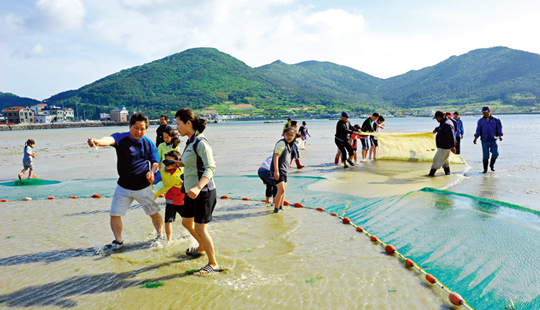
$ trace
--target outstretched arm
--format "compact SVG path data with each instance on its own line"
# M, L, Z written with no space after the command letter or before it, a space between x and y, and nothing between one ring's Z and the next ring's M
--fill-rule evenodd
M99 139L92 138L88 138L88 140L87 142L90 147L101 146L108 146L115 145L116 143L113 137L109 136L106 136Z

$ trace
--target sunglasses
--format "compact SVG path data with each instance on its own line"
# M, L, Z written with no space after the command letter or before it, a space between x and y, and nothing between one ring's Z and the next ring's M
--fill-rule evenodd
M165 159L161 162L166 166L167 166L175 164L176 162L175 160Z

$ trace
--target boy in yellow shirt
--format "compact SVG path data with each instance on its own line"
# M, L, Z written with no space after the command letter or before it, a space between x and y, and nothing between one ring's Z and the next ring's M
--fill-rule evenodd
M181 156L179 152L175 150L172 150L165 154L165 158L162 162L164 167L156 172L154 180L154 184L156 184L160 181L162 181L164 187L156 192L154 200L162 194L165 194L166 205L165 216L165 230L168 242L172 241L172 222L174 222L176 217L176 213L178 213L182 216L184 200L184 193L181 192L181 188L183 183L182 176L184 172L184 168L180 166L180 160Z

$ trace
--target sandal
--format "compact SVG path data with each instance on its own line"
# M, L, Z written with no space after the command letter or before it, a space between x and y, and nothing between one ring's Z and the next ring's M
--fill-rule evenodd
M197 274L204 275L209 274L214 272L218 272L222 270L219 267L219 266L216 268L213 267L208 264L207 265L200 269L197 273ZM207 273L201 273L201 271L205 271Z
M123 242L118 242L117 240L113 240L110 244L105 245L103 248L103 250L115 250L121 248L123 246Z
M185 253L187 254L185 255L191 256L196 258L197 257L201 256L202 254L197 251L197 247L190 247L192 248L188 248Z

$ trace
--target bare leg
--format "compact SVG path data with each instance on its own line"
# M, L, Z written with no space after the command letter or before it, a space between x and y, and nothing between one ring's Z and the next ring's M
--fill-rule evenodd
M339 162L339 160L341 156L341 152L338 150L335 157L335 164L337 165Z
M368 150L364 149L362 149L362 161L365 162L366 160Z
M198 234L195 230L194 222L194 218L190 218L182 218L182 224L196 240L198 243L197 252L204 252L205 250L204 246L199 235Z
M163 219L160 213L158 212L150 216L153 224L157 232L158 236L159 237L163 237L164 234L163 229Z
M29 175L28 178L31 179L32 178L33 170L34 169L30 169L29 171Z
M167 238L167 241L170 242L172 241L172 222L166 222L165 225L165 230Z
M122 220L120 216L111 216L110 218L110 222L111 228L115 238L115 240L122 244L123 241L122 237L122 233L123 225Z
M275 210L277 210L281 207L283 206L286 188L286 182L280 182L280 183L276 185L278 189L278 191L275 198L274 199Z
M196 233L200 236L202 243L206 251L208 258L208 265L209 265L215 269L219 267L217 263L215 254L213 241L210 235L207 230L207 224L203 224L195 223L195 229ZM202 271L199 273L205 274L206 272L207 271Z

